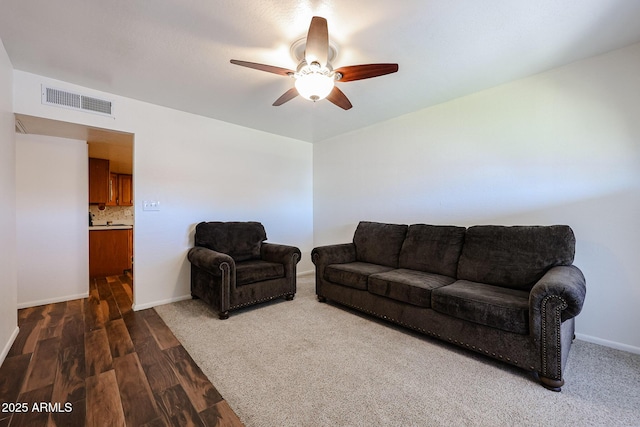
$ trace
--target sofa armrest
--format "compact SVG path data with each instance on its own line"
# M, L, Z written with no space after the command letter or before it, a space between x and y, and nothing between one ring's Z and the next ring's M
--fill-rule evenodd
M265 261L280 263L286 266L291 265L295 266L300 260L301 256L301 251L296 247L287 245L271 243L262 243L261 248L261 259Z
M339 244L316 247L312 251L311 255L313 263L318 267L333 264L355 262L356 260L356 254L355 245L352 243L346 243L344 244Z
M235 263L232 257L226 254L218 252L202 247L193 247L188 252L188 260L197 267L211 274L218 276L222 274L223 269L230 271L235 269Z
M562 372L566 361L574 331L573 318L579 314L582 308L586 294L586 282L582 273L576 266L558 266L550 269L532 288L529 298L529 310L530 330L533 342L540 351L541 368L539 373L541 382L547 387L554 390L559 390L564 383Z
M578 315L582 308L586 294L586 281L581 271L576 267L572 265L570 266L559 266L551 268L533 287L530 293L529 300L531 315L539 317L544 309L550 298L556 299L561 315L560 321L564 321L570 319Z

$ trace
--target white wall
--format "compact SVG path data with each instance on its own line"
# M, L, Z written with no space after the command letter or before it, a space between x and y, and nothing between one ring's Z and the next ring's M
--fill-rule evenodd
M0 207L0 351L0 364L4 360L18 331L17 324L17 288L16 250L15 163L15 152L13 104L12 78L13 68L0 39Z
M419 222L469 225L482 223L535 224L565 223L572 226L577 236L576 264L584 271L588 281L588 299L576 325L581 337L633 351L640 351L640 337L632 327L640 322L637 257L640 235L637 213L640 209L639 89L640 44L453 101L314 145L79 87L19 71L14 71L14 112L134 133L135 255L135 297L137 309L188 296L189 265L185 255L192 242L193 227L201 220L258 220L264 222L270 241L295 244L304 252L299 271L313 270L308 256L313 245L349 241L357 222L363 219L406 223ZM40 83L115 100L116 119L40 105ZM160 200L161 212L141 211L141 200Z
M581 338L640 353L640 309L639 263L640 243L640 104L640 43L632 46L529 78L481 92L326 141L314 145L314 233L316 245L351 241L358 220L390 222L470 225L477 224L568 224L574 229L577 239L575 264L583 270L587 279L587 300L576 324Z
M198 222L206 220L256 220L264 223L269 241L296 245L304 253L297 271L309 271L313 269L309 254L313 246L312 193L312 145L299 141L241 127L223 122L84 88L16 70L14 74L14 112L79 124L134 133L134 197L135 201L134 234L134 290L135 308L139 309L189 297L189 264L186 258L187 251L193 244L193 229ZM113 100L116 119L41 104L40 89L42 83L58 88ZM141 205L144 200L160 200L161 211L143 211Z
M31 135L16 134L16 204L17 210L18 308L88 297L89 291L88 222L88 153L86 141Z

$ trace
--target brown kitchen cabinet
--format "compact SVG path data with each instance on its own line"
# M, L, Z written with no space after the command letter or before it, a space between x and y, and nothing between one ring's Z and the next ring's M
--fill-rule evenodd
M110 178L109 161L110 160L94 158L89 158L89 204L106 204L109 200L109 182Z
M128 174L122 174L110 173L109 184L109 201L105 204L108 206L133 206L132 193L132 175Z
M118 205L123 206L133 206L132 189L132 175L126 174L118 174Z
M132 275L133 273L133 231L132 229L128 229L128 255L130 264L130 268Z
M106 204L108 206L118 206L118 174L114 173L110 173L109 180L109 198Z
M90 230L89 235L89 263L90 277L100 277L114 275L121 275L124 271L132 269L132 229L101 229L99 230Z

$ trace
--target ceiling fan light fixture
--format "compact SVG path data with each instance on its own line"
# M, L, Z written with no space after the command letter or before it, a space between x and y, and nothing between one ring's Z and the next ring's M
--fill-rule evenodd
M313 73L309 74L306 74L297 78L295 82L295 86L301 96L307 99L315 102L323 99L327 97L333 89L334 85L334 79L321 73Z
M306 99L316 102L325 98L330 94L334 87L335 79L332 71L328 68L322 67L315 61L308 65L303 62L295 75L295 87L299 94Z

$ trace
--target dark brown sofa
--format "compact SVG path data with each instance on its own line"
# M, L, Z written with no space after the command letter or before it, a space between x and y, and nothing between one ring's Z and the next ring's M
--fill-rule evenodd
M537 373L540 381L547 388L558 391L564 383L563 372L574 335L574 318L580 313L586 293L585 278L579 269L572 265L575 247L575 237L570 227L564 225L544 226L474 226L469 228L420 224L407 225L360 222L350 243L318 247L312 250L312 259L316 267L316 292L320 301L330 300L514 365Z
M188 259L191 264L191 293L194 298L200 298L217 310L221 319L229 318L229 311L282 297L292 301L296 292L296 268L301 256L301 251L297 247L264 242L267 238L263 225L258 222L201 222L196 226L195 237L195 246L188 251Z

